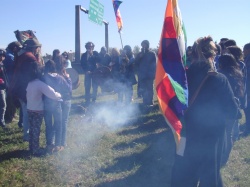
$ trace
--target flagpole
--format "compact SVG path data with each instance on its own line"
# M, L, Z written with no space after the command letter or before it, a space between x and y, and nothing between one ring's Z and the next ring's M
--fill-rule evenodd
M119 33L121 42L122 50L123 48L123 44L121 34L120 30L118 31Z

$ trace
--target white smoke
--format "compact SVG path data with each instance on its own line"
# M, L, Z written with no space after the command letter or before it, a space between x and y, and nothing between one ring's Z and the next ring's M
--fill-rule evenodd
M118 104L117 106L103 105L102 104L99 108L95 109L95 114L93 117L95 121L100 122L101 122L106 125L110 128L112 129L116 129L127 124L131 121L134 116L138 113L139 109L138 110L138 105L135 104L121 105Z

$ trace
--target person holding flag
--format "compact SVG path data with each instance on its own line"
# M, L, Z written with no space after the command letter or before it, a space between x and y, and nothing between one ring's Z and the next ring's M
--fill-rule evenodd
M238 109L234 97L233 91L227 78L222 74L215 71L214 60L217 50L212 38L210 36L199 38L194 44L192 48L192 55L193 61L187 72L187 78L189 90L189 105L184 115L186 139L186 144L183 156L176 155L175 163L173 167L172 180L172 187L184 187L198 186L205 186L222 187L223 183L220 175L221 161L227 119L236 119Z
M192 63L187 72L187 77L184 69L185 57L185 32L177 0L168 0L160 44L159 49L155 83L159 104L166 121L172 130L176 141L176 156L172 171L171 187L194 187L198 186L217 187L223 186L220 174L220 162L225 130L225 118L235 118L237 114L237 107L231 87L226 77L219 73L215 72L215 68L213 62L216 55L216 47L211 37L204 37L197 40L192 47Z
M178 5L176 0L169 0L168 2L164 20L165 20L162 31L162 36L160 41L159 46L156 70L155 82L156 92L160 108L163 114L165 119L172 131L173 131L178 153L183 155L182 145L185 145L185 139L184 134L182 129L183 123L182 125L183 111L187 108L188 98L188 91L185 68L184 69L185 57L185 47L186 45L185 32Z

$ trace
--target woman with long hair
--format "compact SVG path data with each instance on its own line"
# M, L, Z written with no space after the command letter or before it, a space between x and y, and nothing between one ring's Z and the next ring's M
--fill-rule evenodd
M69 74L67 74L65 67L66 59L62 56L60 55L54 59L56 66L56 72L64 78L68 85L68 89L64 90L64 92L60 94L62 94L63 101L61 102L62 114L62 128L61 145L61 149L65 149L64 148L67 144L66 145L67 129L69 113L71 108L72 86L72 82L69 76Z
M226 125L225 123L226 119L235 119L237 114L237 107L232 89L226 77L222 74L215 71L214 60L217 50L212 38L209 36L207 37L203 37L196 40L192 48L192 56L193 62L187 71L187 78L189 89L189 105L184 114L186 139L185 149L183 155L176 155L176 158L172 173L172 187L182 187L205 186L222 187L223 185L220 173L221 163L221 158Z
M239 103L239 107L245 103L240 103L244 98L244 79L243 74L239 65L236 60L232 54L222 54L224 55L220 56L218 60L219 64L219 72L220 72L226 76L232 88L234 95L236 99ZM225 149L223 153L222 161L222 165L225 165L228 160L233 144L238 138L239 136L239 123L238 119L230 119L225 122L227 123L226 130L226 140L224 148Z

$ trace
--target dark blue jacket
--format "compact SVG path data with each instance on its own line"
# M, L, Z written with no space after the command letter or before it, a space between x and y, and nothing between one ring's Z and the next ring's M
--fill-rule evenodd
M57 92L59 92L62 96L63 101L70 100L71 100L72 92L72 84L70 78L66 78L66 79L60 75L56 73L51 74L47 73L46 73L43 78L45 83L49 85L51 87ZM50 101L52 100L48 98L47 97L46 100L48 99Z
M138 79L140 80L151 79L151 80L155 78L156 68L156 56L154 52L152 51L148 51L144 53L140 52L137 56L135 60L136 68L137 66Z

